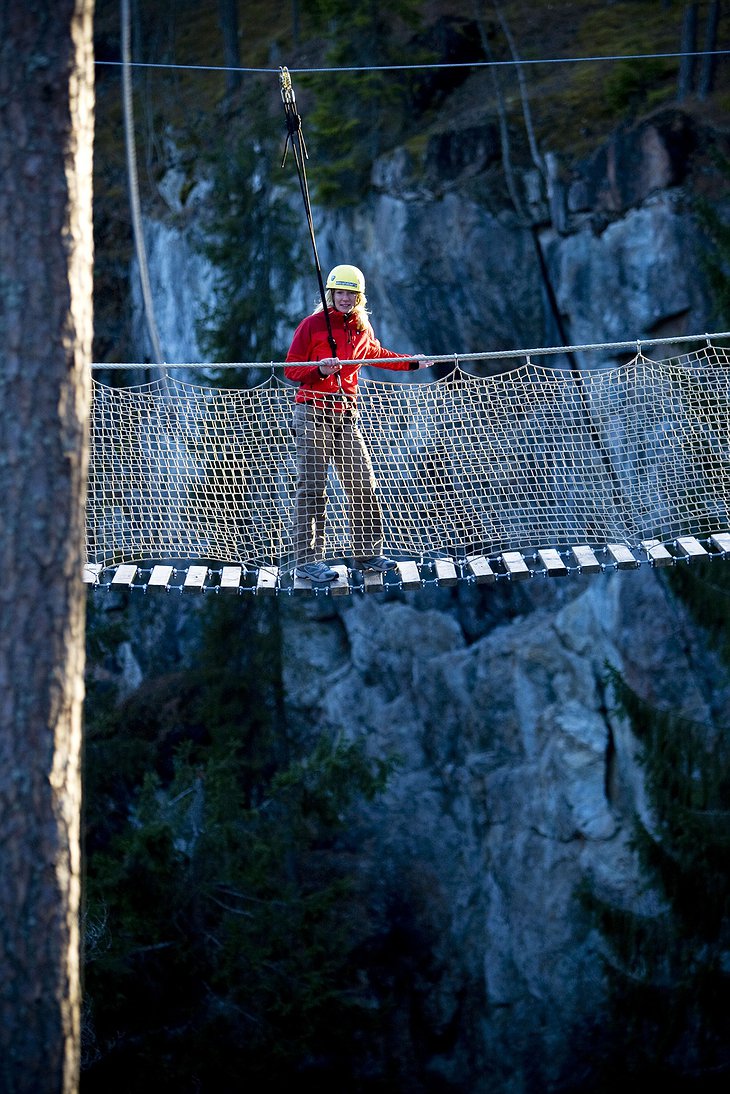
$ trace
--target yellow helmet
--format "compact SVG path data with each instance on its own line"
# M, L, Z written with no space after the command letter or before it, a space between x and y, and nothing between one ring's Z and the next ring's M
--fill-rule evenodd
M326 284L326 289L350 291L363 294L365 290L365 281L364 276L361 270L355 266L346 264L342 264L334 267L329 273Z

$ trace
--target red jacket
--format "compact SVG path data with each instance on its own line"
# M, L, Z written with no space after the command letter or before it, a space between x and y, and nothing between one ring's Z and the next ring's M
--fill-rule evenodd
M335 356L343 362L340 373L322 377L316 364L288 364L284 371L287 378L298 381L300 385L296 395L296 402L311 402L338 411L345 410L345 402L352 407L356 396L359 362L367 358L380 358L383 363L373 366L397 370L411 370L419 367L417 362L392 360L400 355L381 346L369 323L364 331L357 331L357 319L353 316L346 316L335 309L329 308L329 315L337 354L333 354L329 343L325 313L320 311L306 317L296 329L287 357L287 362L314 362ZM326 396L339 394L338 375L341 383L341 390L348 399L339 401Z

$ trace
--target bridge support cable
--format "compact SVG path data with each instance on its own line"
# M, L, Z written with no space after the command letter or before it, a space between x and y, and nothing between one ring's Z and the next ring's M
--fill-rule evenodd
M646 541L640 549L629 549L623 544L608 544L600 551L580 544L565 552L547 548L531 553L511 551L492 558L472 556L463 560L438 559L400 562L395 570L386 574L362 573L354 567L335 565L338 580L321 586L271 566L207 565L180 562L176 565L153 563L105 565L89 563L84 566L83 581L93 591L124 591L134 594L165 593L219 595L293 595L336 596L378 593L387 595L424 589L452 587L461 584L472 586L536 579L613 573L621 571L684 565L690 562L730 559L730 532L712 534L700 540L695 537L680 537L668 547L655 541Z

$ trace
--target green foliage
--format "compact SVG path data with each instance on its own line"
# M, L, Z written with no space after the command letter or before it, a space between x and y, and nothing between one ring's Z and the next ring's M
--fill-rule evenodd
M725 959L730 943L730 876L727 865L730 842L730 733L648 705L629 687L619 673L610 668L608 675L617 700L619 713L628 718L639 741L652 817L650 827L637 817L634 845L654 891L653 909L642 914L608 904L590 892L583 895L606 944L606 972L609 991L609 1018L603 1033L602 1050L594 1054L591 1090L608 1092L636 1080L671 1083L672 1089L693 1090L690 1079L695 1075L706 1081L730 1067L730 972ZM696 1089L715 1089L699 1084Z
M419 5L410 0L402 0L386 5L371 3L345 8L331 0L320 0L314 11L317 25L325 31L330 44L325 55L326 66L344 70L323 77L311 76L301 81L313 94L314 107L306 118L305 134L308 141L310 123L313 154L310 173L318 201L327 206L354 205L363 199L369 187L372 165L375 158L403 138L413 124L414 77L402 72L364 71L343 71L354 68L366 68L402 64L404 35L416 28L420 21ZM409 64L431 56L412 47L409 53Z
M306 258L304 248L307 235L304 214L288 187L291 182L280 169L284 130L283 115L276 126L263 97L252 95L209 153L209 166L212 184L203 250L217 271L214 305L204 314L198 329L202 347L212 360L221 362L283 359L290 331L288 286L276 272L301 266Z
M240 604L215 600L206 606L205 639L192 669L165 674L113 709L109 703L101 725L89 709L87 766L106 773L87 782L86 919L90 926L86 968L87 1025L84 1091L229 1091L291 1081L309 1069L330 1073L350 1068L356 1040L377 1020L362 986L366 978L356 958L369 927L354 870L353 805L374 799L383 789L394 764L368 756L364 741L344 741L332 727L321 727L313 739L294 736L286 725L281 700L281 651L277 601L255 601L244 614ZM121 780L119 766L122 740L128 746Z
M730 618L730 568L723 563L715 565L674 566L669 572L667 579L670 587L688 609L696 622L706 633L713 649L721 656L725 664L730 668L730 630L727 623Z
M695 200L695 210L698 222L703 231L708 244L702 256L702 264L707 278L714 309L714 319L722 326L726 326L730 321L730 216L727 205L723 206L700 194ZM717 150L714 157L716 166L726 189L730 174L730 156Z
M606 104L611 112L618 116L635 113L639 109L649 104L654 105L670 94L665 82L672 74L671 66L661 60L647 60L638 61L620 61L613 66L604 83L604 95Z
M642 744L641 760L656 820L655 836L669 848L673 856L687 870L701 868L709 872L721 865L716 856L723 856L730 841L730 828L716 827L714 819L719 816L730 818L730 735L726 730L689 720L673 711L652 707L631 690L620 675L612 670L609 675L622 713L629 718L634 733Z
M618 124L675 97L679 63L675 58L642 60L597 61L571 66L556 79L545 73L545 87L532 95L536 110L536 122L539 138L548 142L551 148L581 156L591 153ZM545 56L545 44L555 32L558 45L552 47L552 57L558 54L591 57L633 56L677 51L680 46L682 5L673 3L665 12L655 0L617 0L611 3L576 5L560 10L552 5L552 26L541 26L541 42L533 44L533 56ZM572 15L570 38L562 37Z

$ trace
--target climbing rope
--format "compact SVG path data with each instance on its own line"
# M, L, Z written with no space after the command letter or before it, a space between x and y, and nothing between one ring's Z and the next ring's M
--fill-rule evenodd
M280 69L281 96L284 107L287 131L282 162L282 169L286 162L288 148L291 146L294 158L308 226L318 284L327 327L328 339L333 357L338 355L328 311L325 289L317 248L305 161L308 157L302 129L302 119L297 110L294 91L289 73L286 67ZM340 386L339 374L336 380Z
M160 340L154 312L141 216L135 147L131 79L130 38L130 21L129 0L121 0L121 15L123 107L127 166L131 214L135 246L139 269L146 322L154 361L159 365L163 362Z

